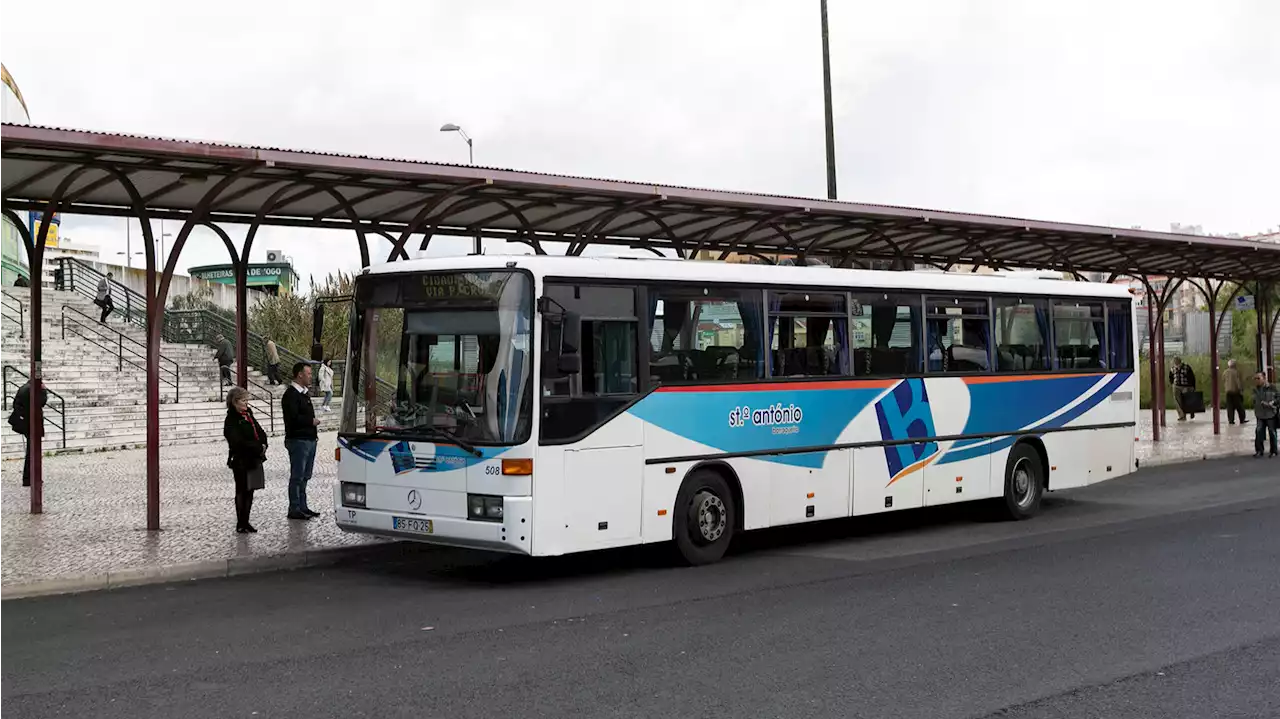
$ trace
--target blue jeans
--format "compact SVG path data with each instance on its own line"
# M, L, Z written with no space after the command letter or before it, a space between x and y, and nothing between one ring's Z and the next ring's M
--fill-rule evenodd
M1277 455L1277 425L1280 419L1273 417L1268 419L1259 419L1256 421L1255 434L1255 453L1259 455L1263 454L1264 444L1264 437L1269 441L1269 450L1271 455Z
M332 399L333 393L331 390L324 392L324 395L322 405L324 407L329 407Z
M286 439L284 443L290 459L290 474L288 486L289 513L294 514L301 513L309 510L306 493L307 482L311 479L317 447L317 441L305 439Z

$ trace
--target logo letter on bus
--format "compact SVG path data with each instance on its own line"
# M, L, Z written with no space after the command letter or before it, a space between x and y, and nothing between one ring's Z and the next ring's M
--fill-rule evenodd
M924 380L915 378L902 381L875 405L882 439L886 442L897 442L910 439L922 439L935 436L934 425ZM890 484L928 464L937 455L938 447L935 441L910 444L897 444L885 446L885 452Z

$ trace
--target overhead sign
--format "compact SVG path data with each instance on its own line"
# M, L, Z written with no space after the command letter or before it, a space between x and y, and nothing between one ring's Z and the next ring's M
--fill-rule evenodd
M1234 308L1236 310L1245 310L1247 311L1255 309L1255 300L1252 295L1236 296Z
M46 247L58 247L58 235L61 219L61 213L53 213L46 235L45 244ZM37 239L41 224L43 220L43 212L39 211L29 211L29 229L33 243Z

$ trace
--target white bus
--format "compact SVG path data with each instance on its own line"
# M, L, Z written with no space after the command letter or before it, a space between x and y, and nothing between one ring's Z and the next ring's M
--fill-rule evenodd
M335 498L337 524L345 531L540 556L671 540L689 563L715 562L741 531L984 499L1017 520L1037 513L1044 492L1088 485L1132 471L1138 406L1134 314L1129 291L1108 284L917 272L888 272L664 260L531 256L474 256L397 262L367 269L356 280Z

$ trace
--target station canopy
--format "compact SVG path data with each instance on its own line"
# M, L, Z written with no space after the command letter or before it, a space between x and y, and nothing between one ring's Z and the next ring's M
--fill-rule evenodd
M279 226L350 229L379 234L412 251L435 235L481 236L525 243L541 253L548 242L568 243L569 254L579 254L589 245L627 246L680 257L745 255L820 258L840 266L860 266L870 259L929 264L946 269L962 265L1234 280L1280 280L1280 244L866 204L551 175L490 168L4 124L1 141L4 207L15 210L42 210L69 173L90 166L65 191L57 210L69 214L137 216L129 194L108 169L123 171L138 190L149 217L182 220L203 209L201 221Z

